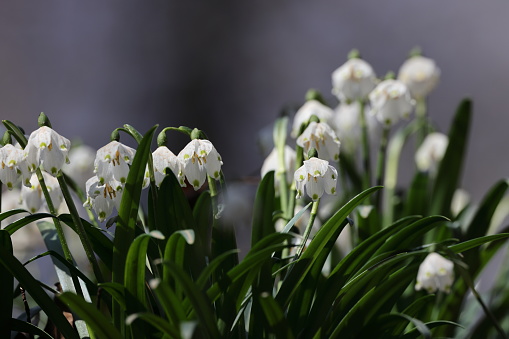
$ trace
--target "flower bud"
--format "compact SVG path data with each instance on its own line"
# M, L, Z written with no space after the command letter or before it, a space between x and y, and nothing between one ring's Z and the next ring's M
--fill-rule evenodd
M436 86L440 77L440 69L438 68L433 60L422 56L415 56L406 60L400 68L399 70L398 79L407 85L413 98L425 98Z

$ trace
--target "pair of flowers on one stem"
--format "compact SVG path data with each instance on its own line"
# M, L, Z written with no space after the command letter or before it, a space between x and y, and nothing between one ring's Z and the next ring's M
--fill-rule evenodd
M96 158L94 162L96 175L88 180L86 184L87 200L84 205L93 209L96 213L100 221L105 220L112 212L114 207L119 208L122 195L129 171L129 167L132 163L136 152L134 149L114 140L97 151ZM208 176L218 180L220 176L222 161L219 154L210 141L202 139L193 139L177 156L165 146L159 146L152 154L155 184L159 187L165 176L169 174L168 169L172 171L182 187L186 187L185 178L197 190L202 186ZM148 187L150 182L150 174L147 166L144 182L144 188Z

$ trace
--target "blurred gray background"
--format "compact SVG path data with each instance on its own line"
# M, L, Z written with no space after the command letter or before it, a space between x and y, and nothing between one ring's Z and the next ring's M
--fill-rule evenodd
M38 114L42 111L48 114L56 130L70 139L78 137L96 149L107 143L111 131L127 122L144 132L158 122L161 126L187 125L204 129L223 157L225 173L229 179L257 173L263 159L256 145L258 131L272 122L284 106L301 104L308 87L317 88L331 99L331 72L343 63L350 48L358 48L380 77L389 70L397 70L411 48L420 45L427 56L435 59L442 71L442 81L429 100L430 117L446 132L456 106L465 95L473 98L475 111L463 186L474 194L475 201L497 180L508 175L509 109L509 0L449 0L405 1L400 0L338 1L165 1L161 0L133 1L99 0L77 1L52 0L38 1L2 1L0 5L0 116L21 125L29 132L36 128ZM177 154L186 141L180 135L169 134L169 147Z

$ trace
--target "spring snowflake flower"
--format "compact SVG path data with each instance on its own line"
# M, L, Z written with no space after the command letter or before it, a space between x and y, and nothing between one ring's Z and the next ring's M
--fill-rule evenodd
M185 180L182 170L183 166L178 157L165 146L160 146L152 153L154 174L156 186L159 187L165 177L169 174L167 171L168 167L171 170L180 183L181 187L186 187ZM149 182L148 177L149 176L148 167L145 173L145 177L144 186L148 186Z
M448 145L448 139L447 135L441 133L435 132L436 133L431 133L425 138L423 142L419 148L416 152L415 157L416 165L420 171L435 171L439 163L442 159L444 155Z
M194 139L186 145L184 149L178 154L178 158L183 165L183 173L196 191L204 184L207 175L219 181L221 168L223 163L219 154L210 141L201 139Z
M295 166L296 152L289 146L285 144L284 151L284 160L286 172L286 179L288 184L291 184L293 177L293 173ZM278 157L277 150L275 147L267 157L264 162L261 169L261 176L262 178L269 172L274 170L277 174L278 166ZM279 178L276 174L275 179L275 186L277 190L279 186Z
M415 103L410 94L406 85L400 81L391 79L389 79L381 82L369 95L369 99L371 103L372 112L381 123L389 126L398 122L402 118L407 118L409 117Z
M318 151L319 159L330 159L337 162L339 159L340 142L335 133L329 125L325 123L319 123L312 121L301 135L297 138L296 143L303 148L306 153L312 148L314 148Z
M337 96L340 101L349 101L364 100L373 89L376 83L376 76L370 64L363 60L358 58L351 58L344 64L335 70L332 74L332 82L333 86L332 93Z
M123 185L117 181L110 182L102 184L97 176L95 176L86 181L86 187L87 199L83 206L93 209L97 214L99 221L103 221L111 215L115 206L119 210L123 189ZM113 182L113 186L109 185Z
M25 149L26 160L31 171L35 171L36 168L40 166L47 172L55 176L65 163L69 163L68 154L71 145L69 140L59 134L49 127L44 126L31 133Z
M30 181L30 186L22 186L21 191L21 195L23 203L26 209L32 213L37 212L43 205L45 198L39 181L36 174L32 174ZM47 188L52 202L56 209L62 203L63 199L62 193L57 179L50 175L45 172L42 172L45 184Z
M117 141L111 141L111 142L98 150L94 162L95 172L101 184L109 183L110 186L114 186L116 181L125 184L129 171L129 164L131 164L136 152L133 148L127 146Z
M337 176L337 170L332 166L330 166L328 161L316 158L314 157L306 161L295 173L294 176L297 193L297 198L300 198L303 194L305 188L309 197L315 201L319 199L323 194L325 192L334 196L336 192Z
M432 293L438 290L449 293L454 280L454 263L438 254L433 252L429 254L421 264L418 271L417 280L415 287L416 290L425 289L428 293Z
M400 68L398 74L398 79L406 84L411 94L415 98L425 98L436 86L440 77L440 70L435 64L434 60L421 56L415 56L406 60Z
M302 124L308 122L312 115L317 116L321 122L327 122L331 121L334 114L334 111L329 107L322 104L316 100L308 100L296 113L293 122L291 136L295 138L298 137L299 130Z
M0 181L11 191L18 180L21 176L24 186L31 186L30 180L31 176L28 167L25 154L23 150L10 144L8 144L1 148L0 149Z

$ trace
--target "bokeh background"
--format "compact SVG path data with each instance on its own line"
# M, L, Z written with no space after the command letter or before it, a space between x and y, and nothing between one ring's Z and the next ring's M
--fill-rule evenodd
M284 107L301 104L308 88L316 88L332 100L330 73L343 63L350 48L358 48L380 77L389 70L397 70L412 47L421 46L427 56L435 59L442 71L442 81L429 100L430 115L442 131L447 131L456 106L463 97L470 96L474 101L475 114L463 185L477 201L495 180L508 175L509 81L509 2L501 0L450 0L404 1L400 0L296 1L176 1L164 0L136 1L99 0L77 1L52 0L38 1L0 1L0 116L23 126L29 132L35 129L39 111L50 115L54 128L70 139L81 138L85 143L97 148L107 143L111 131L125 123L132 124L143 132L158 122L162 126L187 125L205 130L223 157L225 174L230 179L258 173L263 158L256 145L259 130L270 124ZM180 136L170 135L170 148L178 153L184 142Z

